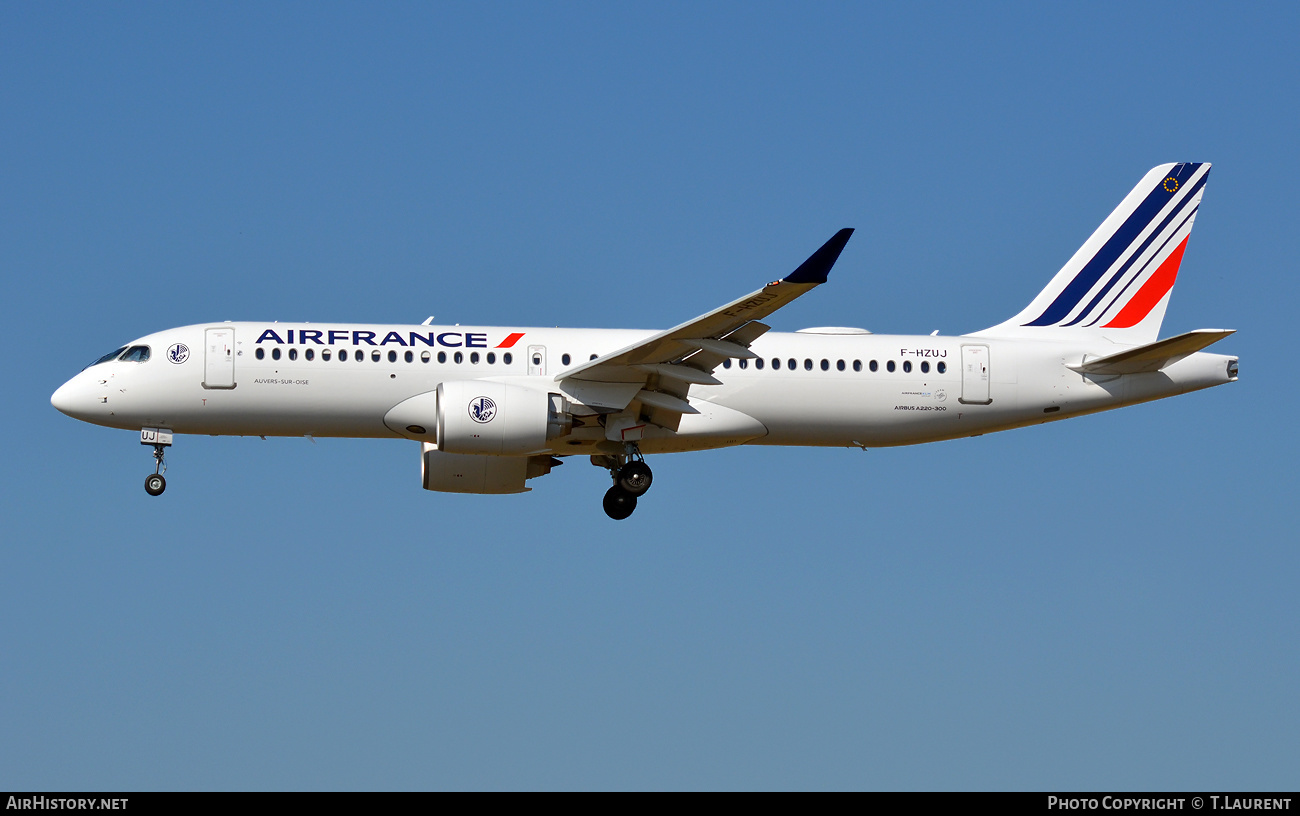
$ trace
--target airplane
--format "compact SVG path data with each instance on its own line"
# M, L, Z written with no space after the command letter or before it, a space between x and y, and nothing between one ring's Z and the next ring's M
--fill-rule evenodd
M861 328L824 327L774 333L764 319L824 282L854 230L843 228L790 274L698 317L664 331L466 326L400 325L225 322L177 327L138 338L99 358L58 389L50 400L60 412L89 423L141 432L141 444L153 447L155 467L144 485L150 496L164 493L165 452L177 434L402 438L420 443L423 488L452 493L508 494L528 491L527 481L547 474L567 457L584 456L612 477L602 505L610 519L628 519L654 480L645 455L744 445L855 447L899 446L976 436L1155 400L1238 380L1238 358L1202 351L1234 330L1202 329L1157 340L1211 164L1178 162L1152 168L1026 308L1004 323L961 336L878 335Z

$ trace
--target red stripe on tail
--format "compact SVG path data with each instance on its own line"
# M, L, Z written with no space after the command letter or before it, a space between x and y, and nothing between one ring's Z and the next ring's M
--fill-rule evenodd
M1129 328L1143 321L1174 285L1182 258L1189 236L1187 236L1162 264L1152 276L1129 301L1111 322L1107 323L1103 328Z

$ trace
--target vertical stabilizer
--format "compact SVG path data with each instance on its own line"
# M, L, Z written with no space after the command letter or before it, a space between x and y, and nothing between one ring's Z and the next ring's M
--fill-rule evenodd
M975 335L1076 339L1088 341L1100 338L1123 344L1145 344L1156 340L1211 166L1207 163L1164 164L1150 170L1034 300L1017 317Z

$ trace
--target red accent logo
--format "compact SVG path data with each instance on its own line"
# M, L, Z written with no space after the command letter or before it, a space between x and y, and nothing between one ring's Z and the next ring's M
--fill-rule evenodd
M495 348L502 348L506 349L511 348L524 336L524 333L511 333Z

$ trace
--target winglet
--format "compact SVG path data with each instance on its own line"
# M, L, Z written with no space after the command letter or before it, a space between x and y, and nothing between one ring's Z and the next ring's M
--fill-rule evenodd
M826 282L828 273L834 265L854 230L846 227L838 232L793 272L782 280L786 283L809 284L820 284Z

